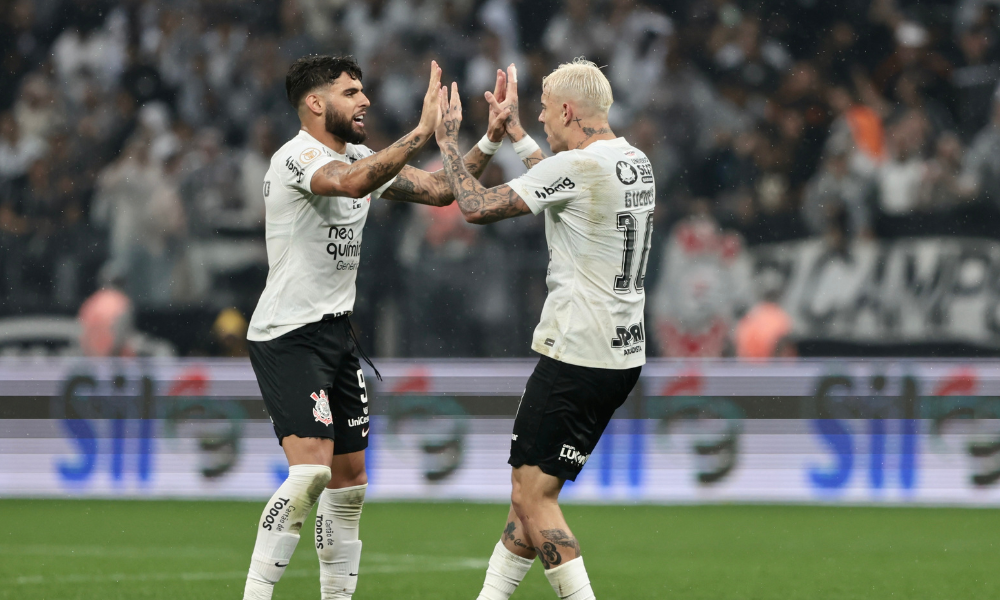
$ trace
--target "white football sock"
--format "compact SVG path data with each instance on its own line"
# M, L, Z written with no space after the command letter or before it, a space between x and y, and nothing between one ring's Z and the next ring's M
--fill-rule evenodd
M359 540L359 523L366 492L367 484L338 489L326 489L318 501L316 523L316 547L320 565L321 600L349 600L356 589L362 544Z
M526 575L533 563L533 559L523 558L509 551L500 540L495 547L488 566L483 588L476 600L507 600L513 593Z
M552 587L560 599L567 600L595 600L595 596L593 591L581 556L567 562L562 565L546 570L545 574Z
M308 464L290 466L288 477L268 502L261 517L244 594L244 600L270 600L274 584L280 579L295 549L304 520L331 477L331 471L328 466Z

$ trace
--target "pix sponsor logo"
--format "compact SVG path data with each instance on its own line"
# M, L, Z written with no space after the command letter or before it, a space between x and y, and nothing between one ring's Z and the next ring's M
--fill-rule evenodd
M649 159L645 157L638 157L631 160L637 167L641 176L642 183L650 184L653 183L653 172Z
M590 454L585 454L579 451L573 446L567 444L563 444L560 454L560 459L573 464L583 467L589 458Z
M560 177L547 186L544 186L541 191L536 190L534 193L540 199L544 199L560 191L575 189L575 183L568 177Z
M613 348L623 348L630 349L635 344L639 344L644 342L644 326L642 321L628 326L617 326L615 329L616 337L611 339L611 344ZM641 351L641 347L635 347L638 348L631 351L626 350L625 355Z

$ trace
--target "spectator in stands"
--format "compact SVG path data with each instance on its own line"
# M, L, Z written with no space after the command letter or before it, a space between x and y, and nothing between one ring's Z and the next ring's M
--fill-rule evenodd
M956 112L959 134L964 141L968 141L987 124L990 118L992 99L994 91L1000 83L1000 65L997 61L997 42L994 30L986 26L977 26L961 33L959 37L959 48L961 52L961 60L952 73L951 82L955 89L956 97Z
M925 166L923 153L927 140L929 127L925 114L919 110L911 110L890 127L887 148L887 160L880 166L877 178L879 193L879 209L883 214L896 217L910 214L919 207L920 187L923 183Z
M960 192L962 196L979 198L991 206L1000 208L1000 94L994 94L991 122L977 134L965 155L960 182Z
M264 116L256 120L251 129L248 144L239 160L240 184L240 205L233 208L233 228L249 231L263 229L265 210L264 197L262 191L262 183L270 164L271 157L278 148L271 123Z
M130 298L120 291L112 288L99 289L81 305L78 316L81 327L79 345L84 356L101 357L173 356L174 350L169 343L144 335L135 328L135 310Z
M585 56L596 58L606 56L614 40L613 32L606 22L594 13L593 4L590 0L565 0L562 4L562 9L550 20L543 36L544 47L558 63L570 62L574 57Z
M753 14L739 14L738 8L734 17L736 24L719 23L708 41L709 47L713 49L714 61L717 67L724 72L732 72L746 89L765 94L772 92L777 89L782 75L791 65L792 59L782 43L776 39L762 36L760 18Z
M85 356L96 357L135 356L135 349L129 342L134 333L134 310L131 302L125 294L115 289L103 289L96 292L84 302L79 311L78 317L81 327L80 347Z
M664 14L640 3L629 0L620 0L611 4L608 22L613 43L610 49L610 66L607 75L616 89L629 89L628 95L617 95L610 117L614 120L645 109L648 104L656 98L655 90L664 91L658 84L663 75L665 58L668 62L674 50L669 50L669 44L675 42L673 21Z
M853 87L835 86L828 93L829 104L834 117L826 143L827 153L836 152L844 148L851 148L850 161L851 170L863 176L873 176L879 166L886 157L885 136L881 115L873 108L861 102Z
M923 92L933 97L943 95L948 88L951 70L951 66L945 57L933 48L930 33L923 25L915 21L900 20L893 24L894 31L895 51L883 61L873 72L872 79L876 90L884 96L889 96L896 80L904 73L915 73L919 79L919 84Z
M121 158L107 167L100 175L91 215L92 222L106 227L109 235L110 258L102 270L103 281L120 283L142 305L161 306L168 305L173 298L172 285L176 258L169 250L173 238L184 234L186 224L185 211L173 183L164 179L175 175L175 165L166 172L151 159L147 139L140 137L132 140L126 148ZM172 166L178 163L167 160Z
M248 324L244 316L236 308L227 308L220 312L214 322L211 330L212 340L214 348L213 356L233 358L248 357L249 355L246 336L248 328Z
M872 187L870 181L850 169L849 162L850 151L848 147L829 148L829 154L822 163L820 171L806 186L802 207L803 217L811 234L823 236L839 225L839 214L846 213L850 235L869 239L873 234L873 223L870 206Z
M788 336L792 333L793 323L791 318L778 302L775 294L770 294L762 301L749 310L738 322L735 329L734 337L736 356L742 359L761 361L780 356L794 355L794 350L788 341Z
M29 167L34 161L42 157L46 148L44 140L37 136L23 133L19 124L11 112L5 112L0 115L0 181L10 182L26 175Z
M720 357L729 350L731 332L737 314L745 309L750 295L750 266L740 237L732 232L724 232L707 213L707 203L701 202L696 205L697 214L679 222L670 233L670 239L664 247L664 257L655 292L650 298L660 355L676 357Z
M857 237L951 233L997 235L989 226L1000 208L1000 110L991 104L1000 75L995 1L962 0L952 17L910 1L882 0L854 4L798 2L777 11L731 2L680 3L668 12L661 2L626 0L363 0L276 0L258 3L156 3L119 0L9 0L0 20L0 244L5 312L71 305L101 281L86 261L105 265L104 275L123 284L141 311L181 301L208 306L206 319L252 295L262 254L260 181L275 143L298 126L285 98L283 77L288 60L310 52L354 52L365 67L365 88L380 97L367 123L370 143L392 134L421 92L415 64L436 57L462 85L469 122L482 118L480 91L491 87L496 67L516 62L522 85L522 115L536 115L540 74L578 53L607 64L616 98L612 124L653 158L660 203L654 247L667 246L667 232L693 198L705 197L719 219L750 245L808 235L825 237L829 247L843 249ZM480 271L481 261L503 252L511 272L495 280L518 290L534 290L544 270L544 251L533 245L538 222L493 230L469 240L445 218L404 207L374 208L364 260L424 259L452 275ZM475 345L451 343L463 335L435 337L436 353L498 353L511 329L519 326L535 292L499 291L490 301L489 317L470 325ZM424 308L406 316L405 327L435 306L434 277L408 262L399 279ZM524 169L507 143L493 162L510 180ZM373 306L389 305L398 288L358 283ZM660 279L658 252L648 267L651 298ZM420 345L398 340L378 347L422 352ZM453 295L483 293L478 285L450 288ZM450 326L428 319L434 333ZM909 220L909 229L884 225Z
M924 177L919 194L919 204L922 209L928 211L943 212L957 208L968 203L969 198L961 183L961 176L963 156L963 149L960 138L954 132L945 132L937 140L934 156L925 163Z
M65 110L60 99L53 88L48 78L40 72L36 71L25 77L21 86L21 90L17 100L14 105L14 112L19 128L26 136L43 139L48 137L65 125Z

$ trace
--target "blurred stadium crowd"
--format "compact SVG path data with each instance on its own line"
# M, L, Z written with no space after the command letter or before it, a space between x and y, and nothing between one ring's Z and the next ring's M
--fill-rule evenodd
M289 62L307 53L351 53L359 59L371 101L368 145L379 150L414 125L432 57L464 92L466 148L485 131L484 90L492 88L496 68L514 62L519 67L523 122L536 123L541 78L559 63L583 55L606 67L615 92L612 127L649 155L657 172L657 231L647 277L651 314L673 300L667 286L671 244L717 246L724 257L755 245L812 237L839 248L855 240L882 240L915 235L996 236L1000 197L1000 4L992 0L927 3L914 0L659 0L261 0L0 0L0 307L0 315L77 314L86 297L112 286L128 295L139 327L166 339L182 354L240 353L240 349L211 341L212 323L236 340L266 278L261 183L271 155L299 126L285 98L284 77ZM487 227L468 226L458 211L382 203L373 204L365 235L356 320L378 356L524 356L544 297L545 244L542 219L524 218ZM740 347L737 318L755 313L781 336L788 332L787 317L767 302L767 291L744 283L725 310L733 313L704 354L729 354ZM483 178L493 186L524 172L507 143ZM650 326L650 354L685 354L683 338ZM420 157L419 165L432 170L439 159L432 143ZM764 353L782 352L772 341Z

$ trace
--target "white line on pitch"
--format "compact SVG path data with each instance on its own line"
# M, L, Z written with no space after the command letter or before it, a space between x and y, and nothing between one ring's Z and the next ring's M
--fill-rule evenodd
M156 581L202 581L236 579L246 579L246 571L216 572L150 573L137 574L119 573L103 575L84 574L53 576L23 576L15 578L13 582L17 585L75 583L145 582ZM458 558L438 559L430 556L408 555L375 555L371 557L363 556L360 575L424 572L444 572L464 570L478 570L486 567L487 563L485 559ZM318 577L319 569L288 569L282 577ZM401 561L394 564L388 563L369 565L365 564L367 558L373 558L375 562L380 562L391 557Z

